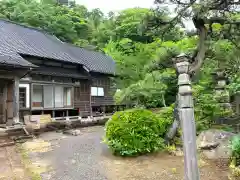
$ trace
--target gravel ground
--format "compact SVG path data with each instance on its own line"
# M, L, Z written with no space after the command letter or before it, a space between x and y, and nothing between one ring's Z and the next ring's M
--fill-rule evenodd
M101 142L101 138L103 134L103 127L93 127L89 128L85 128L81 129L81 135L77 136L64 136L59 133L49 133L43 134L40 138L51 143L52 145L52 150L48 152L42 153L37 155L39 159L47 160L51 165L52 171L48 173L44 173L42 176L43 180L49 180L47 179L58 180L105 180L107 179L104 174L104 170L101 166L99 157L101 157L102 150L105 149L101 146L105 146Z
M91 127L80 129L81 133L79 136L67 136L60 133L52 132L43 134L38 138L50 143L51 147L49 149L45 149L41 152L33 153L31 155L32 162L38 162L38 164L45 165L49 171L42 174L42 179L45 180L117 180L160 180L164 179L173 180L183 180L184 170L183 157L176 157L165 154L158 154L146 156L142 156L137 158L121 158L112 156L111 154L105 145L101 143L101 139L104 133L103 127ZM201 180L227 180L227 169L224 167L218 167L215 163L205 162L201 158L201 167L200 172L201 176Z

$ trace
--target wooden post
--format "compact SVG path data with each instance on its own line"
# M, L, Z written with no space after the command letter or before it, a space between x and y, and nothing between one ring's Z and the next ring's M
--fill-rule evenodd
M102 106L101 110L102 108L102 111L103 116L105 116L106 108L105 104L104 106Z
M92 102L91 91L90 94L90 102L89 100L90 108L90 117L93 117L92 106Z
M3 105L3 123L6 123L7 121L7 116L8 118L7 111L7 98L8 100L7 95L8 91L7 93L8 90L6 82L4 85L3 94L3 103L2 101Z
M197 160L196 136L196 130L194 114L193 101L191 85L190 77L188 73L189 71L189 65L188 58L186 55L182 54L176 57L176 68L178 72L179 76L178 77L178 97L179 117L181 125L183 132L184 154L185 177L185 180L199 180L199 172Z
M55 118L55 110L52 110L52 118Z
M19 78L15 77L14 79L13 86L13 123L19 123Z

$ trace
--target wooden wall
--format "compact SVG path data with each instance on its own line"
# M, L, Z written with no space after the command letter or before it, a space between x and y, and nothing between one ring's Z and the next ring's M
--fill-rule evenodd
M105 75L95 75L97 76L93 76L92 80L81 80L80 82L80 86L76 86L74 92L74 108L76 109L80 109L80 111L90 113L91 110L90 105L90 103L92 107L97 106L107 106L114 105L114 100L113 96L115 91L115 88L112 87L112 82L110 77ZM91 87L103 87L104 89L104 95L103 97L91 96ZM90 102L91 100L91 104Z
M77 78L71 77L55 77L54 73L48 72L49 74L44 76L42 75L37 75L31 74L32 80L39 81L47 81L51 82L53 80L58 83L65 83L74 86L74 109L77 110L79 109L82 112L91 112L91 106L103 106L114 105L114 101L113 97L114 93L114 88L112 87L111 76L99 73L92 73L88 74L82 67L78 65L74 65L67 63L50 60L41 59L29 57L24 57L28 60L34 64L38 65L40 67L47 67L47 68L51 67L51 71L57 72L61 72L63 74L73 73L81 75L86 78L79 77L81 78L75 77ZM91 87L104 87L104 97L95 96L91 96ZM44 72L48 70L44 68L39 68ZM77 83L74 81L77 80Z
M114 97L115 88L113 88L113 83L110 76L105 75L95 75L94 77L93 75L92 86L95 87L103 87L104 89L104 97L96 97L98 96L92 97L91 103L92 101L92 106L99 106L114 105L114 100L113 95Z
M74 105L75 109L80 109L80 111L85 112L90 112L90 81L88 80L81 80L80 83L80 85L75 87L74 90Z

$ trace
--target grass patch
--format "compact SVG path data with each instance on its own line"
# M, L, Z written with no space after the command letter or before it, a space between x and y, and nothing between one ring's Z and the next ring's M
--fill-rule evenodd
M232 161L229 167L230 169L230 171L229 180L236 180L240 179L240 169L238 166L237 168L234 161Z
M17 144L17 149L21 156L22 162L26 171L28 175L29 177L30 175L31 180L42 180L41 174L50 170L50 168L46 163L42 162L32 162L29 156L29 152L37 152L35 153L47 152L49 148L48 149L45 142L44 146L42 142L27 142L23 144Z
M32 167L32 163L28 154L27 150L25 150L22 146L22 144L17 144L17 149L20 154L22 158L21 159L25 169L28 175L30 176L31 180L42 180L40 173L37 172L39 171L34 171L34 168Z

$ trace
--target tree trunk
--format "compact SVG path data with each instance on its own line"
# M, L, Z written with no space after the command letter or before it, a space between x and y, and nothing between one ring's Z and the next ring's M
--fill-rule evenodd
M180 124L178 110L178 94L176 97L174 110L173 113L174 121L173 123L169 129L166 135L165 139L166 143L170 143L171 140L176 136L178 128L179 128Z
M166 107L167 107L166 104L164 94L162 94L162 98L163 106Z

